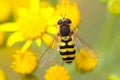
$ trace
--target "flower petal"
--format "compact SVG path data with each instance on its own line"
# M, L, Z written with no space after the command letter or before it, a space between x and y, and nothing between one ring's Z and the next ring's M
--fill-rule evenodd
M15 44L15 43L20 42L26 39L18 32L16 32L14 33L8 38L7 42L7 46L10 47Z
M43 40L47 45L51 45L49 44L51 43L53 39L51 35L50 37L50 35L45 33L42 37Z
M0 46L3 45L3 44L5 40L5 33L4 32L0 32Z
M21 50L21 52L25 52L30 46L32 44L32 40L27 40L27 41L23 46Z
M37 12L35 13L39 12L39 0L30 0L30 11L33 12Z
M54 26L49 27L47 28L47 32L53 34L57 34L58 32L58 28Z
M10 4L9 1L5 0L0 0L0 22L4 22L5 21L9 18L11 13L11 9L12 9Z
M19 27L16 23L5 23L1 25L0 26L0 31L9 31L7 32L17 31Z
M2 69L0 69L0 80L7 80L7 76L4 70Z
M42 39L38 38L35 40L37 45L40 46L41 44L41 40Z
M25 8L19 8L18 11L18 16L21 17L25 17L28 13L27 9Z

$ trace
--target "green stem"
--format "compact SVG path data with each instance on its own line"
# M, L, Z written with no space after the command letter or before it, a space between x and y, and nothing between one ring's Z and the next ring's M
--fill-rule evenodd
M103 28L102 31L100 35L100 40L99 38L100 42L99 40L98 43L99 48L103 48L104 50L105 47L109 47L107 46L110 39L110 36L113 29L116 21L116 17L112 15L109 14L107 17L107 19L104 25L103 24Z

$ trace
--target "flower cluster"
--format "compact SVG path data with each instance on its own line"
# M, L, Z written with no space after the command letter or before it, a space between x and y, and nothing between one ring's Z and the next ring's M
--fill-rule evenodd
M34 40L38 46L40 46L42 41L43 41L48 45L50 44L53 39L51 35L52 34L56 34L58 31L57 22L60 18L65 17L67 17L71 19L72 21L72 27L76 27L79 24L80 20L80 13L76 3L75 2L73 3L68 0L63 0L54 7L50 4L46 2L44 2L37 0L30 0L30 3L29 8L23 7L18 8L17 11L17 18L15 18L15 22L11 22L2 24L0 26L0 31L13 32L8 38L7 42L7 46L11 47L12 46L17 43L20 42L26 41L26 42L23 46L21 50L23 52L27 50L30 46ZM71 8L73 12L72 14L71 12Z
M0 0L0 4L5 6L0 7L0 12L1 10L0 17L0 22L6 20L10 15L12 11L14 18L15 19L10 22L9 21L4 23L0 24L0 45L3 44L4 38L4 33L6 32L10 32L6 43L8 47L14 46L16 43L25 42L23 45L23 46L17 53L13 55L13 61L11 65L12 69L16 72L22 74L31 74L35 69L38 63L37 58L34 53L28 50L34 40L37 46L41 46L42 41L43 42L49 46L53 39L52 35L56 35L58 33L58 29L57 22L58 20L65 17L71 19L72 22L71 27L73 29L77 28L77 27L80 22L80 13L76 2L68 0L62 0L60 1L54 6L51 4L45 1L35 0L22 1L18 2L10 0L9 2L3 0ZM52 67L48 70L47 71L45 76L45 80L70 80L70 77L68 72L65 68L58 65ZM12 6L7 3L11 2ZM4 10L2 10L3 8L1 7L4 7ZM59 68L59 72L57 71ZM15 4L18 3L17 5Z
M29 0L29 5L27 2L27 6L20 6L15 8L15 12L14 17L15 17L14 21L1 24L0 25L0 31L1 31L0 35L1 35L5 34L1 32L10 32L10 35L9 35L6 43L8 47L10 47L20 42L25 42L23 46L20 51L17 51L17 53L13 55L13 61L11 65L12 69L16 72L24 75L25 74L30 74L34 71L38 64L38 62L37 58L34 53L28 50L34 40L37 46L41 46L42 41L43 42L48 45L53 41L53 39L52 35L56 35L57 34L59 29L57 25L57 21L60 19L65 17L70 19L72 22L70 28L76 30L79 24L81 19L80 17L80 13L76 2L68 0L62 0L54 6L51 4L47 2L38 0ZM86 51L88 50L84 48L76 55L75 62L78 68L83 70L88 71L94 68L98 62L97 57L92 55L92 51ZM63 67L58 65L57 65L50 67L46 72L46 73L44 77L45 80L71 80L69 72ZM6 12L0 13L0 20L4 20L5 17L6 20L6 15L4 18L1 18L1 14L2 14L6 13L7 15L11 12L10 11ZM1 45L4 39L4 37L0 36L0 45ZM6 10L8 9L6 5Z
M72 80L70 78L70 74L69 73L64 67L57 65L50 67L46 72L44 79L45 80Z
M79 53L78 52L75 58L75 62L78 68L82 71L89 71L93 69L93 67L94 69L97 64L98 62L98 57L97 53L92 50L89 50L85 48L82 48Z
M16 70L17 73L24 74L29 74L33 72L37 66L38 63L37 58L34 54L33 52L29 51L25 51L24 53L19 51L16 51L17 53L13 55L13 61L11 66L15 72Z

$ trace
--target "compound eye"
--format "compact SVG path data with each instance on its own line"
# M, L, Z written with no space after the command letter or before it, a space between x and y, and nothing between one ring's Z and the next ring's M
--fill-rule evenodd
M65 23L70 24L71 22L72 21L68 18L66 18Z
M61 25L63 23L61 19L56 23L59 25Z

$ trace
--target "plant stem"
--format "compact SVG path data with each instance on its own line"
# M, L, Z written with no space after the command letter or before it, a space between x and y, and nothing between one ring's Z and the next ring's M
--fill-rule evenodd
M116 20L116 17L110 14L108 14L107 19L103 25L103 28L100 34L100 37L98 43L99 49L102 49L100 48L105 49L107 48L109 44L110 38L111 33L114 28Z

